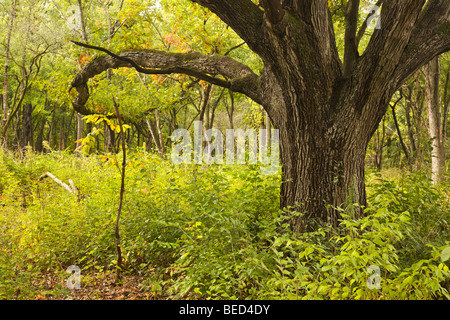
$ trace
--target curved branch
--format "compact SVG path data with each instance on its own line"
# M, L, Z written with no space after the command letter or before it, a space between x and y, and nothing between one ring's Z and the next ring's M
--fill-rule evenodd
M400 59L401 62L395 72L395 87L399 86L424 65L434 58L434 57L450 50L450 2L447 0L429 0L425 5L420 15L419 20L415 26L410 40Z
M402 0L402 6L397 6L395 1L384 1L381 16L381 29L375 30L363 55L359 58L352 75L351 81L364 86L365 90L360 90L353 98L357 101L369 96L369 92L387 92L382 98L384 102L378 104L379 108L375 111L380 115L384 114L387 103L398 87L421 66L442 50L449 46L449 36L444 34L438 35L439 24L445 23L449 12L450 4L449 0L429 0L427 4L425 0ZM424 15L424 10L428 11Z
M259 91L259 77L247 66L229 57L213 55L205 55L197 52L179 53L172 53L154 50L146 50L126 51L116 54L104 48L99 47L73 41L75 44L107 53L109 56L102 56L95 59L91 62L81 71L77 74L71 84L71 89L75 88L79 94L73 99L73 106L76 111L82 114L88 114L92 113L84 106L89 97L89 92L87 84L89 79L111 68L131 67L136 69L139 73L154 74L171 74L176 73L189 75L222 87L228 88L236 92L243 93L258 103L262 103Z

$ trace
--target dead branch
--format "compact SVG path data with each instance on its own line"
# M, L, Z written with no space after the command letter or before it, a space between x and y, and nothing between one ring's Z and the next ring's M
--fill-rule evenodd
M71 194L76 195L78 194L78 191L74 184L72 180L69 180L69 182L71 186L68 185L57 178L52 174L50 172L46 172L39 178L39 182L40 181L47 177L49 178L59 185Z

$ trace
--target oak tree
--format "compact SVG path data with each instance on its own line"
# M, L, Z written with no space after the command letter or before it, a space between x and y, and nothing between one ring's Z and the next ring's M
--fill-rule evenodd
M280 154L283 170L280 200L281 207L293 207L306 214L293 216L290 222L294 230L302 231L314 228L311 222L316 220L337 223L340 211L331 209L328 205L337 206L346 203L358 203L362 208L366 203L364 176L365 153L370 139L377 128L396 90L421 67L436 56L450 49L450 2L446 0L391 0L377 1L382 7L379 28L374 30L363 52L359 52L358 45L365 31L357 27L362 5L359 0L345 0L345 28L343 60L339 55L329 2L325 0L261 0L259 4L249 0L191 0L215 14L241 37L252 51L262 59L264 69L257 73L246 65L227 56L197 52L177 53L152 50L127 50L98 57L75 76L71 85L79 92L72 104L79 113L90 113L85 104L89 97L88 80L110 68L133 67L140 73L157 74L182 73L243 94L263 106L280 135ZM364 210L360 209L355 213L360 216Z

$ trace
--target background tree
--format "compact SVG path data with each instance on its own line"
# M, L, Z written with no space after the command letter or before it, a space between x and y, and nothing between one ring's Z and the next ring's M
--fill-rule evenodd
M432 178L433 182L436 183L442 182L443 178L442 174L445 168L445 157L443 133L443 128L441 120L441 109L439 83L440 81L439 58L435 56L425 67L426 97L426 103L428 112L429 136L431 140L431 145L432 149L431 156ZM444 117L444 123L446 120Z

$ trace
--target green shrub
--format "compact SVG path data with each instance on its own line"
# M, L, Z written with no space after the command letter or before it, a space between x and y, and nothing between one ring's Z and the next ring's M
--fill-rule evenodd
M313 232L299 234L291 232L287 219L301 213L279 210L280 175L262 176L257 166L201 166L195 165L175 166L155 155L139 151L128 153L125 199L120 223L121 243L124 259L124 271L145 274L149 278L141 287L167 298L208 299L449 299L449 205L448 182L438 186L432 185L423 172L384 178L379 172L370 172L367 177L369 207L365 218L354 220L347 210L342 210L342 220L337 228L325 225ZM2 153L0 162L0 298L32 298L41 291L36 279L46 273L62 274L69 265L80 265L83 274L115 268L114 227L120 184L119 156L103 155L77 158L70 154L53 152L45 155L30 154L20 159ZM63 182L73 179L80 195L72 195L49 179L38 179L48 170ZM379 280L379 289L371 287Z

